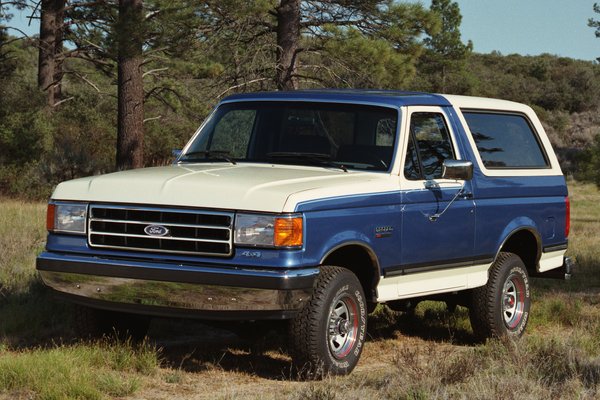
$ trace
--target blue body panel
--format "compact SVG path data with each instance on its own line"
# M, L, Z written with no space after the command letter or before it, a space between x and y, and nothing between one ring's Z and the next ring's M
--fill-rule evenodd
M382 269L398 263L401 248L395 244L400 242L402 213L401 192L393 192L355 196L348 196L301 203L297 207L297 211L304 213L307 227L305 248L310 250L306 256L319 265L331 251L346 244L359 244L372 251L376 256ZM388 226L394 229L377 238L376 227Z
M566 243L565 230L566 216L565 199L567 192L565 181L563 176L532 177L491 178L479 174L474 180L474 191L476 195L477 217L479 222L476 226L476 239L475 250L476 254L495 254L502 243L511 232L528 227L539 234L542 248Z
M402 232L402 242L397 244L402 250L400 264L405 268L454 263L467 262L473 258L475 226L475 208L474 201L470 198L459 198L444 211L444 210L460 189L460 186L441 189L428 189L404 192L403 199ZM470 183L466 183L465 192L471 193ZM431 216L444 212L436 220Z

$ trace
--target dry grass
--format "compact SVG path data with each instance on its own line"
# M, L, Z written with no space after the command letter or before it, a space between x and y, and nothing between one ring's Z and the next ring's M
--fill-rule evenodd
M45 205L43 204L0 199L0 296L25 289L34 278L35 271L33 267L36 255L43 249L46 235L45 226Z
M285 347L285 336L276 332L269 333L260 346L264 351L249 351L252 345L225 331L216 330L196 322L154 320L150 333L155 345L138 349L126 344L86 343L73 342L70 335L68 306L50 302L37 283L33 269L34 254L43 246L43 205L0 202L0 247L8 249L1 254L3 297L0 301L0 399L25 398L67 399L72 398L183 399L365 399L441 399L452 398L485 399L499 398L506 399L594 399L600 397L600 275L596 272L600 266L600 193L595 186L571 183L572 229L569 253L577 258L581 269L571 282L533 280L533 306L528 332L522 340L515 342L491 341L483 345L472 340L467 309L460 307L452 314L441 303L423 302L411 316L380 308L370 320L368 341L357 369L349 377L330 377L320 381L302 382L292 372L289 356L279 349Z

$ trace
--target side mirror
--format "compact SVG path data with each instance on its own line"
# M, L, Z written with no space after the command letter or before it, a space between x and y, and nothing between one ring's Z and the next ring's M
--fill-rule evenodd
M471 161L447 159L443 163L443 167L442 178L448 179L467 180L471 180L473 176L473 164Z

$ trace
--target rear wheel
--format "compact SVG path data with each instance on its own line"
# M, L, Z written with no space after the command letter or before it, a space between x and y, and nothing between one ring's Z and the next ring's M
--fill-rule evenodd
M290 324L291 349L294 363L302 374L313 377L325 374L340 375L350 373L356 365L360 357L366 335L367 313L367 306L361 284L352 272L344 268L338 267L326 266L321 268L311 300Z
M131 338L135 341L141 341L146 335L148 331L151 317L138 315L95 309L77 305L74 317L74 328L79 336L85 338L99 338L105 336L115 336L121 339Z
M473 290L470 309L470 317L473 330L475 335L482 339L490 337L520 337L523 333L528 321L530 306L530 291L527 271L520 257L512 253L501 252L492 266L488 283L484 286Z

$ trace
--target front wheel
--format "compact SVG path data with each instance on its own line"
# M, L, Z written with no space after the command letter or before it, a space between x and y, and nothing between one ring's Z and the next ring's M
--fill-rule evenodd
M367 308L362 287L355 275L350 271L344 268L332 266L323 266L321 270L310 301L290 324L291 349L294 363L302 374L313 377L325 374L341 375L350 373L356 365L361 355L366 334L367 314Z
M484 286L473 290L470 308L470 320L475 335L482 339L493 337L520 337L523 333L528 321L531 300L529 282L527 271L520 257L513 253L501 252L492 266L488 283Z

